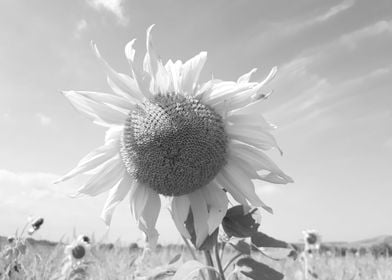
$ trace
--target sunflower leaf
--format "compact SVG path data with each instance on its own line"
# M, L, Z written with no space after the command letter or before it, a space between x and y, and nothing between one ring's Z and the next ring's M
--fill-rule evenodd
M252 279L257 280L261 279L266 280L279 280L283 279L284 275L281 273L273 269L268 266L249 257L239 259L236 263L240 270L242 274Z
M284 248L289 248L289 247L288 243L284 242L285 241L278 240L265 234L261 232L255 232L251 237L251 242L257 247L265 247Z
M257 207L247 213L244 211L244 207L240 204L229 209L223 219L222 224L224 230L229 237L233 237L231 236L242 238L250 237L257 231L260 223L251 215L257 211Z

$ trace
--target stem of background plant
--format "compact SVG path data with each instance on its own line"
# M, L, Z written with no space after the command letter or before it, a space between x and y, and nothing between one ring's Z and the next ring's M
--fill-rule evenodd
M221 276L221 280L225 280L224 272L222 268L222 265L221 260L219 256L219 245L218 241L215 245L215 249L214 247L216 262Z
M181 236L189 251L195 261L199 261L198 260L195 254L193 249L191 247L187 239L181 235ZM199 273L201 276L203 280L206 280L205 277L204 273L201 270Z
M211 252L208 250L204 250L203 253L204 251L205 258L208 266L213 267L214 267L214 265L212 259ZM208 269L209 280L217 280L215 272L210 269Z
M225 272L230 265L231 264L239 257L243 255L242 253L238 253L238 254L233 257L233 258L228 261L223 270Z
M222 260L223 259L224 251L226 244L226 242L222 242L221 245L221 252L220 259Z

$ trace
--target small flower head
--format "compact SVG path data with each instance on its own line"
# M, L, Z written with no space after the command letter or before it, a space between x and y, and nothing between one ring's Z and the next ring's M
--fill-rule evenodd
M30 223L30 227L28 231L28 234L31 235L38 230L39 230L43 223L44 223L44 219L41 217L33 219L32 219Z
M7 239L8 243L12 244L15 240L15 236L9 236Z
M71 260L75 262L79 262L86 258L86 257L89 253L91 248L91 245L83 240L82 239L83 236L79 236L76 240L65 248L65 253Z
M77 240L85 242L86 244L90 244L91 242L90 238L86 235L79 235L77 239Z
M319 233L315 230L304 230L303 233L305 248L306 251L318 250L320 247L321 241L321 237Z

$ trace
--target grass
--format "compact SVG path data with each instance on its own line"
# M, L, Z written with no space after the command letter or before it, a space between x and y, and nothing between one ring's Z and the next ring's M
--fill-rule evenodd
M3 265L0 256L0 269L2 273L0 279L52 280L57 279L135 279L133 275L139 270L139 274L143 275L162 272L169 270L166 274L162 273L160 279L170 279L173 273L166 264L177 255L182 254L181 258L177 265L192 258L187 249L182 246L176 246L160 247L154 252L141 265L136 265L136 260L142 253L142 249L123 247L115 244L112 248L105 246L93 246L89 257L85 259L85 264L77 270L72 271L67 257L64 252L64 243L54 246L34 244L27 244L26 253L20 259L21 266L18 270L22 271L21 278L17 278L18 273L11 274L12 278L5 273L4 260ZM384 257L377 258L370 254L359 256L348 254L344 257L337 257L325 254L311 260L312 267L318 279L333 280L385 280L392 279L392 258ZM285 274L285 279L299 280L304 279L301 258L296 260L288 259L277 261L268 260L254 252L255 258L261 260L277 270ZM224 263L236 253L233 251L226 251ZM204 262L202 254L197 254L198 259ZM0 248L5 249L4 243Z

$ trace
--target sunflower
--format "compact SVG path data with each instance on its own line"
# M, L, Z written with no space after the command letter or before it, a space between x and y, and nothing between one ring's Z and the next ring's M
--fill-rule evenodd
M135 38L126 45L125 54L129 63L130 75L116 72L102 57L96 46L92 43L93 50L107 72L107 81L114 93L105 93L85 91L63 91L64 95L76 109L83 113L95 123L107 128L104 145L94 150L82 159L75 168L56 182L61 182L81 174L89 175L88 181L78 189L78 193L93 196L110 191L101 216L109 226L115 206L129 194L131 211L138 223L138 227L145 233L147 241L153 246L157 241L158 233L155 227L161 207L161 195L169 198L172 217L179 232L186 238L191 237L183 222L192 214L197 246L200 246L207 236L216 230L226 213L228 204L227 192L239 203L246 206L262 207L271 213L271 208L264 204L257 195L252 180L263 180L271 183L284 184L293 181L262 151L279 147L270 132L274 127L262 117L257 106L268 96L269 92L264 91L264 86L275 76L277 69L273 68L267 77L262 82L249 82L254 69L240 77L236 82L213 79L205 83L199 83L199 77L207 57L207 52L201 52L186 62L169 60L165 65L155 51L151 35L152 26L147 29L146 52L141 70L135 66Z
M66 246L64 251L69 260L71 260L72 263L76 263L80 262L89 256L91 249L91 245L83 239L79 237L78 238L74 240L71 244Z

